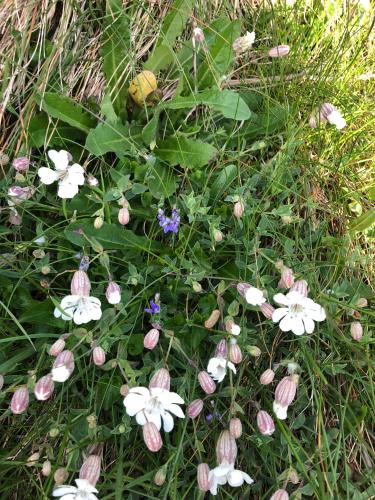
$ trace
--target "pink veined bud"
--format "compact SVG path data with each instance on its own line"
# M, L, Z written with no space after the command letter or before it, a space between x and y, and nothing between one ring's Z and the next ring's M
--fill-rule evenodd
M290 48L288 45L280 45L270 49L268 53L269 57L273 58L282 57L283 57L289 54Z
M363 334L363 328L360 322L356 321L354 322L352 322L350 326L350 333L353 340L358 341L362 338Z
M17 157L19 158L15 158L12 163L13 166L17 172L23 172L27 171L29 167L30 161L27 157Z
M201 412L203 408L204 403L203 402L201 399L196 399L190 403L187 409L187 413L190 418L194 419L198 417Z
M10 407L12 413L17 415L25 412L28 406L29 402L29 392L27 388L25 387L20 387L15 391L11 400Z
M251 288L251 285L246 283L238 283L237 286L237 290L239 294L243 297L245 297L246 292Z
M96 366L101 366L105 363L106 359L106 355L104 349L101 347L100 346L96 346L93 350L93 354L92 352L93 357L93 361Z
M144 340L144 347L147 349L152 350L155 348L158 343L160 334L158 329L153 328L145 335Z
M257 426L261 434L269 436L273 434L275 430L275 425L273 420L271 416L266 411L262 410L260 410L257 415Z
M229 427L229 431L231 435L234 439L237 439L241 437L242 433L242 424L239 418L233 418L230 420Z
M260 305L260 309L264 316L268 319L272 319L273 311L274 313L275 309L272 305L266 302Z
M217 463L220 464L224 462L228 464L234 464L237 456L237 446L234 438L227 429L221 432L221 433L217 442L216 449L216 453Z
M201 28L196 27L196 28L193 29L193 38L196 42L201 43L204 41L205 37L203 32Z
M294 283L294 275L292 269L285 267L284 267L282 271L281 278L278 284L278 287L283 288L287 288L289 289Z
M124 207L120 209L118 213L118 222L122 225L126 225L129 223L130 219L130 215L129 210L127 207Z
M240 326L235 323L233 319L228 319L225 324L226 331L232 335L237 336L240 334L241 330Z
M205 321L204 326L209 329L213 328L219 319L220 317L220 310L218 309L214 309L208 319Z
M45 401L49 399L52 395L54 390L54 382L53 382L51 374L49 374L39 379L34 388L34 393L37 400L41 401Z
M308 291L308 285L306 281L304 280L298 280L291 286L290 291L295 291L301 294L302 296L307 297Z
M164 467L161 467L156 473L154 477L154 482L157 486L161 486L165 483L166 477L166 471Z
M0 376L0 392L3 387L4 385L4 377L1 373Z
M234 216L238 219L242 218L244 211L244 205L242 201L238 201L234 204L233 208L233 212Z
M171 380L170 375L168 370L164 368L158 369L151 379L149 384L149 388L160 388L165 389L169 391L170 389L170 384Z
M210 470L208 464L204 463L202 463L198 465L197 470L197 477L198 487L200 491L207 492L210 488L211 485L209 479L209 474Z
M308 122L310 127L314 129L317 128L318 123L317 118L315 114L311 114Z
M56 470L54 474L54 480L56 484L56 485L60 485L64 484L67 480L69 476L69 475L68 471L64 468L60 468Z
M143 438L146 445L149 450L153 452L157 452L161 449L163 444L161 436L155 424L151 422L147 422L143 427Z
M222 241L223 239L223 234L220 230L216 229L213 234L214 234L214 238L215 242L219 242L218 243Z
M294 399L296 394L297 389L297 385L295 381L292 376L287 376L282 379L278 384L275 391L275 402L280 405L284 407L289 406Z
M275 375L275 373L272 369L268 369L264 371L260 377L260 384L264 385L268 385L272 383L274 379Z
M42 471L41 471L43 476L48 477L51 472L51 462L49 460L45 460L47 461L44 461L42 467Z
M86 479L94 487L98 481L100 476L101 466L101 459L99 455L89 455L84 461L80 469L79 475L79 479Z
M65 340L61 337L50 347L49 352L50 355L55 357L63 351L65 347Z
M221 339L218 344L215 351L215 357L221 358L225 358L226 359L228 354L227 343L225 339Z
M241 349L238 344L230 344L229 349L229 359L232 363L237 364L241 363L243 357Z
M56 358L51 372L52 374L52 380L60 382L65 382L70 377L74 370L75 365L73 353L69 350L63 350Z
M30 187L11 186L8 190L8 196L14 198L14 203L20 202L20 201L28 199L33 195L34 191L34 190Z
M75 272L71 281L71 294L74 295L85 296L83 297L89 296L91 285L90 281L86 272L82 270L79 270Z
M329 115L334 111L336 110L335 106L330 103L324 103L320 108L320 114L321 120L326 120L328 116Z
M216 389L216 385L212 378L210 376L206 371L200 371L198 375L198 380L201 387L203 391L207 394L212 394L214 393Z
M109 304L116 304L120 303L121 299L121 290L120 286L116 283L112 281L108 284L106 291L106 297Z
M279 489L275 491L275 493L271 496L270 500L287 500L289 499L289 495L286 490L282 489Z

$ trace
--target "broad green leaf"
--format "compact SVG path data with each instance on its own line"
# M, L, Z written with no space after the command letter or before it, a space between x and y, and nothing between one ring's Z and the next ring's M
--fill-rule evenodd
M202 89L216 85L217 87L220 82L221 77L227 73L233 63L234 55L232 45L235 39L239 37L240 33L240 20L233 21L218 19L212 23L205 33L209 47L204 60L200 64L197 77L199 86Z
M158 199L171 196L177 189L176 180L176 175L171 168L160 164L161 163L157 163L152 167L150 175L149 174L147 178L148 187L153 196Z
M168 15L165 17L157 43L154 51L146 62L144 68L155 72L165 68L173 61L174 55L173 46L176 39L182 32L185 29L187 21L192 12L194 1L192 0L175 0L170 7Z
M227 189L228 189L231 184L237 176L237 168L234 164L230 164L223 168L217 176L213 182L210 191L211 197L217 198Z
M214 157L217 152L216 148L209 144L198 140L189 139L182 136L172 137L165 140L158 142L155 151L156 156L168 162L171 166L180 165L189 168L199 168L204 166Z
M78 143L84 142L86 135L84 132L80 131L64 122L58 121L53 125L45 112L41 112L32 116L27 129L28 136L32 145L38 148L44 146L57 145L70 150Z
M91 114L87 112L83 106L69 97L54 93L48 92L37 96L37 102L48 115L61 120L82 131L88 133L91 128L95 127L96 123L96 119Z
M267 136L275 133L285 126L288 116L288 111L284 106L276 105L269 108L264 112L257 115L252 115L250 119L239 132L239 136L244 137L248 140L251 140L261 136ZM238 141L238 137L236 137L236 141Z
M191 108L198 105L206 105L221 113L224 117L237 120L248 120L251 116L251 111L243 99L235 92L228 89L222 90L214 88L185 97L177 97L162 105L164 109L176 109Z
M150 120L144 127L142 131L142 138L144 142L146 145L150 145L154 140L155 142L158 127L160 111L159 109L156 109L154 115Z
M128 19L124 12L121 0L106 0L106 15L104 21L102 53L103 61L103 70L106 78L107 90L110 96L116 114L122 118L126 118L126 104L127 98L126 75L125 68L129 60L130 48L130 31Z
M353 221L350 226L350 231L354 232L358 232L363 231L369 228L373 225L375 224L375 208L373 208L364 213L364 214Z
M88 151L96 156L100 156L109 152L113 152L120 156L132 151L134 151L134 145L129 136L129 129L128 125L124 125L119 122L113 123L105 122L98 125L96 128L91 130L87 137L85 146Z

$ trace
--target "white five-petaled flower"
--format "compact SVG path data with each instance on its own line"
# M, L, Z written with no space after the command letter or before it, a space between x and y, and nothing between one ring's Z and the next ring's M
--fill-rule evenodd
M234 42L232 46L237 55L241 54L245 52L250 49L254 43L255 39L255 32L249 32L247 31L245 36L237 38Z
M98 500L98 497L94 494L99 492L95 487L90 484L88 480L84 479L76 479L75 481L77 486L63 485L56 487L53 491L52 495L55 497L61 497L61 500Z
M264 296L263 291L255 287L251 286L244 292L245 301L246 300L248 304L255 306L259 306L266 302L266 298Z
M272 319L275 323L279 323L280 329L285 332L290 331L297 335L302 335L305 333L313 333L315 326L315 321L320 322L326 320L326 313L322 306L316 303L311 299L302 295L294 290L285 295L280 293L276 294L274 297L274 301L284 307L282 307L277 309L273 312Z
M241 486L245 482L251 484L255 481L246 473L234 468L234 464L223 463L218 466L209 472L209 477L210 491L212 495L217 495L218 485L224 485L227 483L233 487L237 487Z
M99 320L102 314L101 307L101 302L98 298L90 296L72 295L68 295L63 298L61 302L60 307L56 307L54 311L54 316L57 318L61 317L65 321L73 319L74 323L78 325L86 323L92 320Z
M233 371L234 374L236 374L236 369L233 363L222 357L213 357L208 361L207 371L215 381L221 382L225 377L228 368Z
M84 171L83 167L75 163L70 166L71 156L68 152L63 150L57 151L53 150L49 150L47 154L54 165L55 169L44 167L39 168L38 173L40 179L43 184L49 185L58 180L58 196L63 199L72 198L78 193L79 186L84 184Z
M137 423L142 426L149 422L153 422L159 431L161 428L161 419L163 422L163 428L165 432L169 432L174 428L174 423L172 414L180 418L186 418L179 405L185 402L178 394L159 387L153 387L149 389L144 387L136 387L130 389L128 394L124 399L124 403L128 416L135 416Z

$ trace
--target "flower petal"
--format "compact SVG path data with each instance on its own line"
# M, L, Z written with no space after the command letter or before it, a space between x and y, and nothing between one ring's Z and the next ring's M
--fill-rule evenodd
M313 333L315 327L315 323L314 322L310 317L304 316L303 319L303 321L306 333L310 334Z
M274 311L272 315L272 321L276 323L280 321L289 311L289 309L285 307L281 308L279 308Z
M243 476L241 471L239 470L232 470L228 475L228 482L230 486L235 487L241 486L244 482Z
M181 408L176 404L167 404L169 405L165 406L165 409L169 411L175 415L180 418L185 418L185 416Z
M320 307L316 310L311 310L311 308L308 312L309 317L315 321L320 322L325 320L326 318L326 313L323 307L319 306Z
M46 167L42 167L38 169L38 175L42 183L46 185L50 185L58 179L58 175L57 172L49 168Z
M287 332L291 330L293 326L293 322L294 318L288 313L288 314L284 316L284 318L280 321L279 326L279 327L282 331Z
M158 430L160 431L161 427L161 416L159 411L158 410L155 410L151 411L145 411L146 420L149 422L150 422L154 423Z
M129 393L124 399L124 404L126 409L126 413L130 416L133 416L145 408L146 402L145 398L142 396L138 394L133 393Z
M277 293L277 294L273 296L273 300L277 303L281 305L288 306L290 305L290 302L289 297L281 293Z
M53 490L52 496L57 497L73 493L73 494L77 492L77 488L74 486L66 485L62 485L57 487Z
M147 421L145 415L143 411L142 411L136 414L136 422L140 425L142 426L146 424Z
M146 387L138 386L136 387L130 388L129 393L133 393L140 394L145 397L150 398L150 391Z
M47 153L50 159L54 164L56 170L66 170L68 166L69 162L69 154L67 151L63 150L58 151L54 150L49 150Z
M174 421L172 416L168 412L164 412L163 414L162 412L163 427L164 431L168 433L169 431L170 433L174 426Z
M72 184L63 180L59 182L58 187L58 196L63 199L70 199L74 197L78 192L79 191L78 186L77 184Z
M305 332L305 327L302 318L302 316L298 316L292 319L292 327L291 329L294 334L300 336L298 335L303 335Z
M287 418L287 414L288 406L282 406L274 401L273 404L273 410L277 418L281 420L285 420Z
M76 479L75 481L79 490L81 490L90 493L98 493L98 490L86 479Z

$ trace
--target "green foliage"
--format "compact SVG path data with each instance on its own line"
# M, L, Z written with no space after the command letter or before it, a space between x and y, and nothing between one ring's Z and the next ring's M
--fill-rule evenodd
M158 157L169 163L171 166L178 165L193 169L205 166L214 157L217 152L216 148L202 141L189 139L183 136L178 136L176 137L171 137L165 140L158 142L156 153Z

